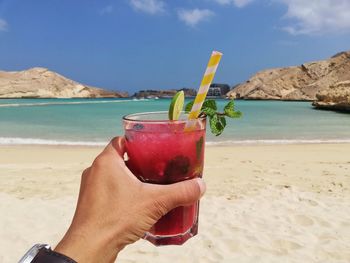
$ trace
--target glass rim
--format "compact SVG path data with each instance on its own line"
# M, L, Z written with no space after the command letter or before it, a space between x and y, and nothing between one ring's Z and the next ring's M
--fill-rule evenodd
M150 112L143 112L128 114L123 116L122 119L123 121L134 122L153 123L185 123L189 120L187 119L177 120L161 119L157 120L156 118L155 120L149 119L133 119L130 117L135 116L145 116L155 114L168 114L168 111L154 111ZM206 116L205 116L195 119L202 121L206 119ZM180 112L183 113L184 113L184 111Z

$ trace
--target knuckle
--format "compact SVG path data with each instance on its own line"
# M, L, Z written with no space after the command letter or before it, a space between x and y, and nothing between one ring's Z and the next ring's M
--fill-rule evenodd
M155 215L159 218L163 216L170 210L168 206L167 206L165 201L161 199L157 199L153 201L153 206L155 210Z
M90 167L89 167L85 169L84 170L82 174L82 176L86 177L88 174L90 170Z
M177 206L182 205L188 204L194 202L199 198L200 194L200 190L198 185L195 181L191 180L185 182L182 182L181 188L180 186L179 189L178 189L175 200L174 200Z
M83 183L87 180L88 180L90 172L91 167L89 167L85 169L82 173L81 178L81 182Z
M197 188L197 183L192 180L189 181L187 181L183 186L180 194L185 197L190 198L194 196L197 196L199 191L198 186Z

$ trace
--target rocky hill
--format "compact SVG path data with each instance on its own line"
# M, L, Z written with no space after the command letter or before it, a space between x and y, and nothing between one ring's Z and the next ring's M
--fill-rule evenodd
M251 99L284 100L309 100L311 101L316 99L316 94L320 93L339 82L350 80L350 51L339 53L332 57L326 60L318 61L307 63L297 66L282 68L270 69L259 72L251 78L245 83L239 85L227 94L228 98Z
M45 68L32 68L27 70L12 72L0 71L0 98L88 98L111 97L127 97L128 93L124 93L109 91L84 85L69 79L62 76Z
M339 82L316 94L317 100L313 102L313 106L320 109L333 110L339 111L350 112L350 80L348 81Z

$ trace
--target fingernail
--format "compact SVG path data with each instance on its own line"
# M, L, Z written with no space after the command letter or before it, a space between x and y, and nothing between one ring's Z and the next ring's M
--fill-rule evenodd
M206 190L206 185L204 181L202 180L204 179L198 178L197 177L197 182L199 186L200 190L200 193L201 197L203 196Z

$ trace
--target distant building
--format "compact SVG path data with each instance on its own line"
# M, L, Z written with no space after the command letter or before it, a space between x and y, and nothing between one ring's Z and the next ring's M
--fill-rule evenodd
M210 87L208 92L207 96L222 96L221 89L218 87Z
M226 84L222 84L212 83L209 88L207 96L218 97L225 96L230 90L230 86Z

